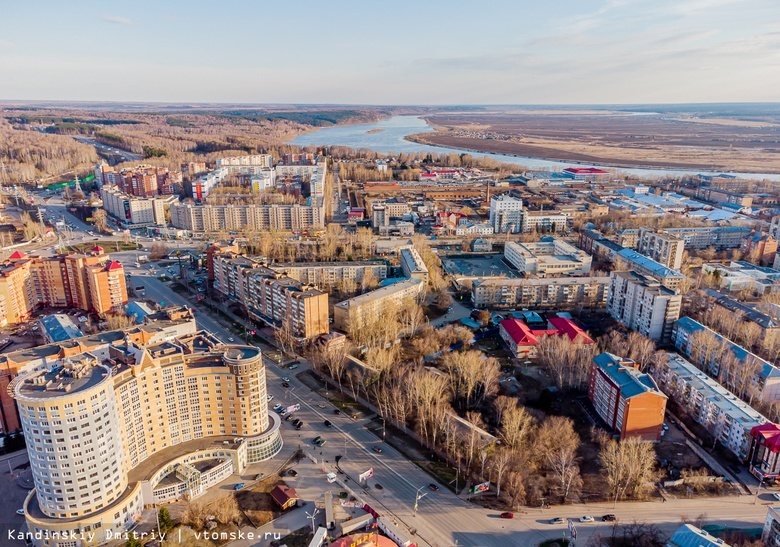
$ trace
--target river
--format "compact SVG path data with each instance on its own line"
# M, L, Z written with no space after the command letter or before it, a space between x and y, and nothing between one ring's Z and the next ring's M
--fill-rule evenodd
M374 123L334 126L296 136L289 144L304 146L345 146L356 149L362 148L384 153L467 153L473 156L486 156L503 162L522 165L531 170L541 170L558 171L576 164L576 162L563 162L539 158L480 152L419 144L405 139L408 135L434 131L423 118L415 116L396 116ZM626 168L595 164L586 164L590 166L616 170L622 173L643 177L677 176L701 174L714 174L723 173L703 170L695 170L635 168ZM780 181L780 174L747 173L727 172L733 175L745 178Z

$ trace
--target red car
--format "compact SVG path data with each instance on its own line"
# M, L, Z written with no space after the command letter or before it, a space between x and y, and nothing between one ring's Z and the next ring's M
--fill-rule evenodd
M510 512L504 512L500 514L500 516L501 518L510 519L514 518L514 513Z

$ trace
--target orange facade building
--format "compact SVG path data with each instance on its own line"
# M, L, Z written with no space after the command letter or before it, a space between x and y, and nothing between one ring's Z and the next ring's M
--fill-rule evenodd
M38 307L72 307L101 314L126 304L128 300L123 265L110 259L97 245L88 254L64 255L49 257L30 256L18 251L12 254L4 265L0 265L0 326L27 321Z

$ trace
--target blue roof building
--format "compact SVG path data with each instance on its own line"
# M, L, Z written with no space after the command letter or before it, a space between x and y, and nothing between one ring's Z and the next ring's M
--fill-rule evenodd
M146 303L133 301L127 304L124 309L128 316L135 317L136 324L143 324L147 316L152 314L155 312Z
M68 315L64 314L54 314L43 317L39 321L45 338L48 343L60 342L83 336L83 334L78 327Z

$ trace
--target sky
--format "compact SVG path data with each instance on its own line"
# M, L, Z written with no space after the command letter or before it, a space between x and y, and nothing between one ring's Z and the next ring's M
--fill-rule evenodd
M374 0L232 0L34 1L0 0L0 101L39 100L198 103L393 104L610 104L780 101L780 0L390 0L382 2Z

